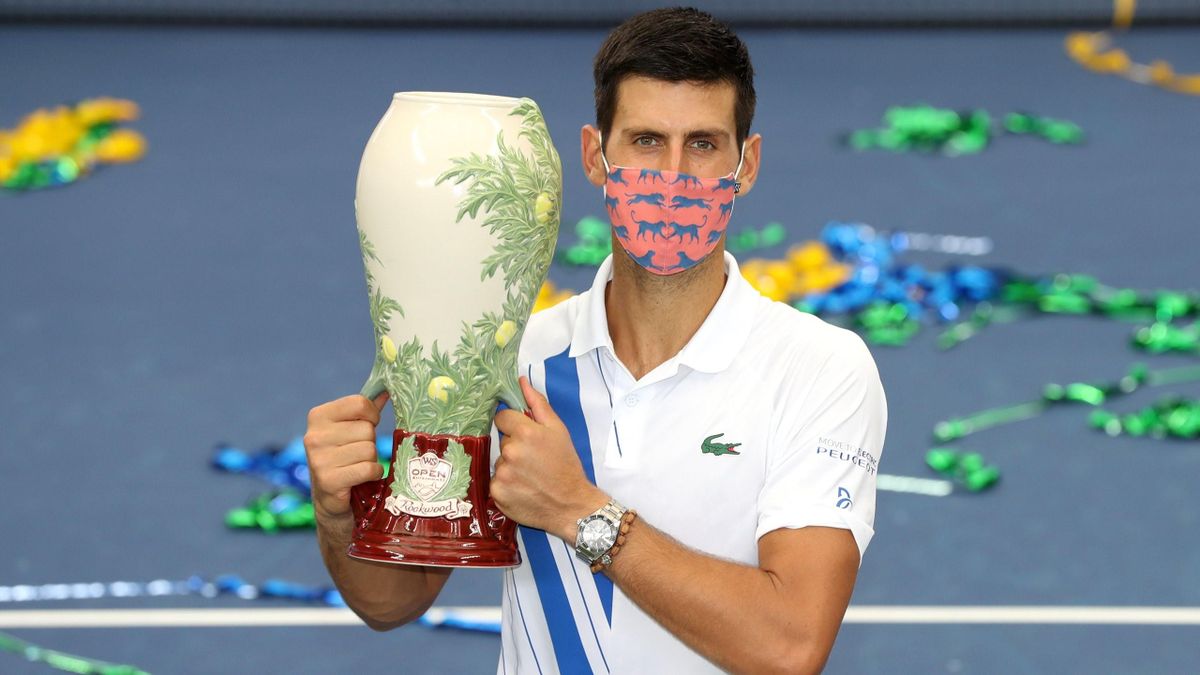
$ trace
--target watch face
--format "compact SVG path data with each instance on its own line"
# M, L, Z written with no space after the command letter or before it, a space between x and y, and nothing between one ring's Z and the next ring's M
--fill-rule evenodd
M599 518L595 518L585 522L581 530L581 544L590 551L600 553L609 549L615 542L615 534L614 529L606 520Z

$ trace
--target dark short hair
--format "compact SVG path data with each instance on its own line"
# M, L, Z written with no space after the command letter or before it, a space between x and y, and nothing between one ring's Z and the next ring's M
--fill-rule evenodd
M736 89L734 118L738 144L747 139L756 104L752 65L747 48L730 28L709 14L694 8L677 7L652 10L630 18L612 31L596 55L593 66L595 87L596 122L607 140L616 111L618 85L627 76L640 76L672 82L729 83Z

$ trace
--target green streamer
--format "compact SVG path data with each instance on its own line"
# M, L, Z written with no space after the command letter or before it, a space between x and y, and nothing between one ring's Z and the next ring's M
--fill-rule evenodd
M856 150L880 149L895 152L914 152L939 153L950 157L981 153L994 139L1003 134L1035 136L1059 145L1076 145L1084 142L1084 133L1078 125L1068 121L1016 112L1005 115L1001 123L994 122L991 114L983 109L960 111L923 105L888 107L884 115L884 126L874 129L862 129L852 132L845 137L845 144Z
M57 670L84 675L150 675L145 671L131 665L116 664L95 660L41 647L6 633L0 632L0 651L5 651L20 655L29 661L42 663Z
M1131 366L1127 374L1115 382L1103 384L1073 383L1065 386L1051 383L1045 386L1041 399L998 408L988 409L957 418L953 418L937 423L934 428L933 436L939 443L957 440L982 430L1035 417L1054 405L1078 403L1096 406L1109 400L1130 394L1143 386L1158 386L1188 382L1200 381L1200 366L1184 366L1153 371L1148 370L1144 364L1136 363ZM1141 423L1134 423L1135 428L1142 428Z

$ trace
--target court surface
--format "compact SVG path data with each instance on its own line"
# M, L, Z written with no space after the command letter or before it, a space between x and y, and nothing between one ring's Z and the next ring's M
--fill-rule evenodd
M563 246L579 217L602 214L601 197L579 171L578 128L593 119L590 68L603 31L371 30L0 26L0 127L41 106L102 94L137 100L150 150L143 162L109 169L68 188L0 199L0 585L177 578L233 572L255 582L274 576L310 584L327 582L311 533L263 534L225 530L223 514L264 489L253 479L219 475L207 466L213 444L223 440L249 450L301 434L309 407L359 390L374 357L351 200L361 148L396 90L452 90L528 96L539 102L564 163ZM1078 272L1139 289L1200 287L1196 253L1200 248L1200 100L1084 71L1063 55L1063 30L741 31L756 65L764 164L759 185L739 203L730 231L781 221L793 242L813 238L828 220L862 221L878 228L991 237L995 250L976 262L1034 273ZM1200 452L1196 443L1111 438L1087 428L1085 410L1064 409L966 441L1005 471L991 492L938 498L881 492L873 542L863 563L850 615L828 665L830 673L1180 673L1196 671L1197 620L1107 625L1088 612L1061 624L1036 611L1025 624L991 614L990 623L913 623L914 610L852 623L857 609L880 607L1200 607L1200 505L1195 498ZM1195 356L1143 356L1127 346L1134 325L1084 317L1039 319L993 327L953 351L938 352L931 325L907 348L872 347L888 397L890 419L882 471L929 477L922 460L935 422L950 416L1035 398L1045 383L1118 378L1135 359L1160 367L1196 363ZM40 645L162 673L336 672L477 673L496 668L497 637L410 626L382 635L360 626L311 626L4 629ZM839 132L877 125L887 105L922 103L945 107L1031 112L1078 122L1090 137L1085 147L1058 147L1029 138L1004 138L980 155L956 158L847 152L835 143ZM1180 71L1200 71L1200 29L1136 29L1121 42L1137 58L1168 58ZM168 598L4 605L0 611L27 609L265 608L273 603ZM500 599L499 573L465 570L454 575L439 605L496 605ZM593 272L555 266L550 276L560 287L585 288ZM1165 392L1147 390L1113 406L1133 411ZM0 653L2 673L46 672ZM963 259L927 252L908 258L938 268ZM1170 390L1197 397L1200 387L1186 384Z

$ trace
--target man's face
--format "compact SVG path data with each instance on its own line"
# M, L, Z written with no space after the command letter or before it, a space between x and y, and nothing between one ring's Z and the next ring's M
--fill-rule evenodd
M642 77L627 77L618 84L617 104L609 136L605 140L606 156L611 165L678 171L705 178L727 175L735 170L739 155L734 112L736 93L734 87L726 82L700 85L686 82L670 82Z
M736 136L735 108L736 91L733 85L726 82L707 84L666 81L631 75L618 84L616 108L611 129L604 139L605 153L609 165L677 171L705 178L725 176L737 169L741 149ZM594 128L589 125L583 129L583 150L585 169L594 184L603 185L604 175ZM743 184L742 194L748 190L756 172L759 137L755 134L746 143L746 158L739 178Z

